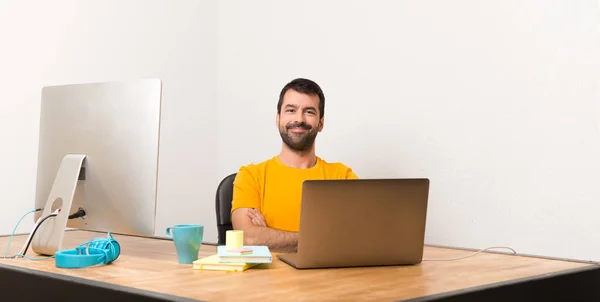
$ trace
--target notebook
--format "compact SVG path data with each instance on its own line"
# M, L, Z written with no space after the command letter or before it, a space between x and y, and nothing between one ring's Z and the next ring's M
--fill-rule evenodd
M219 263L251 263L255 264L262 263L272 263L272 256L270 251L267 246L243 246L243 249L251 249L252 253L243 254L226 252L228 251L225 245L218 246L217 252L218 258Z
M224 263L220 263L217 254L215 254L210 256L193 261L193 269L202 270L208 270L231 271L244 271L254 266L258 265L258 263L238 263L232 262Z

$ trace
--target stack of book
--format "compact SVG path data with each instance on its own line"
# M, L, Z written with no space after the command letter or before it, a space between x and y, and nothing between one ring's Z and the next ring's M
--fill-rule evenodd
M217 253L204 258L199 259L193 262L193 268L200 270L211 270L234 271L244 271L256 265L267 263L272 263L272 256L268 246L244 246L240 249L229 249L225 246L218 246Z

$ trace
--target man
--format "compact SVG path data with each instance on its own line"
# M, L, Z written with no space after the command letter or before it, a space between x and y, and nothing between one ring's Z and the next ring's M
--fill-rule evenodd
M358 178L350 168L340 163L329 163L316 156L314 142L317 134L323 130L325 97L319 85L310 80L298 78L285 85L280 94L277 106L276 124L282 139L282 147L279 155L258 164L250 164L239 169L234 184L232 206L232 222L234 230L244 230L244 245L265 245L274 250L291 251L297 250L302 184L303 180L342 179L354 179Z

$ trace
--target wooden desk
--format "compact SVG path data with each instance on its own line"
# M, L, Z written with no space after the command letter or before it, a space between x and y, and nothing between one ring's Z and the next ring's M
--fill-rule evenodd
M471 288L504 282L512 282L519 279L577 270L594 270L598 268L596 264L581 263L490 253L482 253L474 257L453 261L433 261L414 266L297 270L280 261L275 256L272 264L264 265L242 272L201 271L192 269L190 265L181 265L177 263L175 246L170 240L114 235L122 248L122 254L113 264L79 269L60 269L55 266L53 259L38 261L23 259L0 259L0 268L20 267L48 274L52 273L101 282L191 299L214 301L246 300L251 301L275 300L280 301L394 300L435 298L437 294L467 290ZM92 238L105 237L107 234L74 230L65 233L65 249L72 248ZM466 255L472 252L443 248L425 247L425 258L448 258ZM13 237L9 256L20 249L26 239L25 235ZM216 252L216 245L201 245L200 258ZM0 248L3 253L9 238L3 236L0 240ZM36 257L30 251L29 256Z

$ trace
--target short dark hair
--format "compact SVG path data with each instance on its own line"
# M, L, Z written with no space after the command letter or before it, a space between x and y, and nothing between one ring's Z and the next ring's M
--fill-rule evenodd
M318 84L311 80L302 78L297 78L286 84L283 88L280 93L279 100L277 106L277 113L280 114L284 96L286 92L290 89L304 94L315 95L319 97L319 106L320 118L323 118L324 114L325 100L324 94L322 90Z

